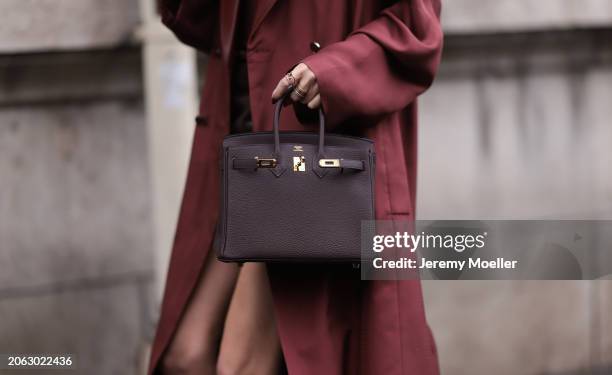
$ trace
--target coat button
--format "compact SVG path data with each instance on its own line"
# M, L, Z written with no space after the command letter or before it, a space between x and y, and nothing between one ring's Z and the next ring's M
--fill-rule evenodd
M221 55L221 49L219 48L215 48L213 52L213 53L216 57L220 57Z
M312 41L310 44L310 48L312 52L316 53L317 52L321 49L321 45L320 43L316 41Z

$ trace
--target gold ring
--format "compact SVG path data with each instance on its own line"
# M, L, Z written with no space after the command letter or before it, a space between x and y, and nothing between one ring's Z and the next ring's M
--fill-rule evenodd
M295 86L295 79L290 71L289 73L287 73L285 77L290 87L291 85L291 87Z
M294 89L295 94L300 98L302 99L305 98L306 94L306 92L302 90L298 87L296 86Z

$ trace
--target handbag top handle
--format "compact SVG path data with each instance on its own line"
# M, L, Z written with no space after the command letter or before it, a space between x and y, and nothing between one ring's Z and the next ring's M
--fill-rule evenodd
M275 157L280 158L280 133L279 129L280 125L280 115L284 102L293 90L293 88L286 93L276 102L273 123L273 127L275 147L274 149ZM325 123L325 116L321 106L318 110L319 118L319 129L318 152L317 151L318 157L323 158L324 156L324 145Z

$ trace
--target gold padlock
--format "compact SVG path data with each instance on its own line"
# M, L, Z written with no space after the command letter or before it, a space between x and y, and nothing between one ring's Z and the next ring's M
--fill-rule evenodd
M306 164L305 157L303 156L294 156L293 159L293 171L296 172L305 172L306 170Z

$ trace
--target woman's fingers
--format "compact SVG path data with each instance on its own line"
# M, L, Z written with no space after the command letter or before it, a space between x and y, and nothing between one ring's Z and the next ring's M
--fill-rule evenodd
M300 102L306 104L313 102L313 100L319 93L319 88L314 73L309 69L307 65L300 63L289 73L282 78L278 83L272 94L272 101L275 102L281 98L288 90L293 89L290 95L290 99L295 102ZM314 104L320 105L320 98L318 101L314 101Z
M318 85L316 85L316 79L314 74L306 65L302 63L297 66L294 70L294 76L297 74L299 78L296 79L296 86L291 94L291 99L295 102L300 102L305 104L315 96L318 92Z
M318 93L318 85L315 80L307 80L303 77L299 85L295 88L291 94L291 99L295 102L299 102L305 104L309 103ZM302 86L302 82L308 82Z
M301 102L305 98L308 93L309 88L305 85L300 82L293 90L290 95L291 100L294 102Z
M301 63L296 66L292 72L292 74L296 79L296 84L293 90L290 95L291 100L295 102L302 102L306 98L309 93L311 87L314 82L314 75L308 68L305 64Z
M308 69L305 64L302 63L297 65L294 69L283 77L278 83L272 94L272 98L273 102L280 99L287 91L299 85L302 78L305 68Z

